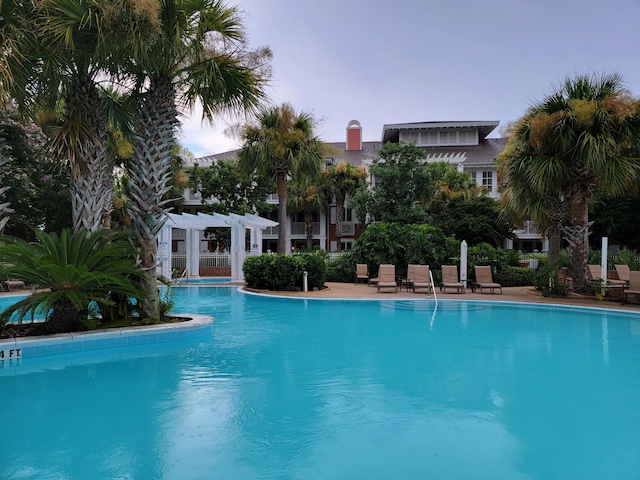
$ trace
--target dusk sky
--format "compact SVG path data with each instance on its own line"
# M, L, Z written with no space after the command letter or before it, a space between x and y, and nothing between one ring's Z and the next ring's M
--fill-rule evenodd
M521 116L532 102L540 100L565 78L581 74L618 72L623 76L627 88L636 96L640 96L640 0L491 0L484 2L465 0L444 0L436 1L402 0L383 2L376 0L323 0L319 2L304 2L293 0L244 0L227 4L239 6L246 14L246 28L251 47L268 46L273 50L273 78L268 91L272 104L291 103L296 110L312 113L318 122L316 132L323 141L344 141L347 124L354 119L362 124L364 141L380 141L384 124L432 121L500 121L501 127ZM198 157L227 151L240 146L239 141L223 134L224 128L238 120L218 119L213 127L201 124L199 111L183 121L181 143Z

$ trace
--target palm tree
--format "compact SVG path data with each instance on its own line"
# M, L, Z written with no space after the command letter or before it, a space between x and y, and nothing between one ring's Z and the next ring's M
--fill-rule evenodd
M39 287L37 291L0 312L0 326L13 317L20 322L25 316L44 312L47 320L40 330L41 333L67 332L80 327L82 320L87 319L91 302L96 302L98 306L105 308L112 305L112 295L140 298L141 294L136 279L143 274L135 260L136 250L121 236L108 235L104 230L89 233L86 229L74 234L64 229L60 234L37 231L38 243L32 243L9 236L2 236L1 257L11 265L7 270L8 275Z
M309 251L312 247L313 231L313 214L319 212L326 204L326 200L320 181L313 181L306 177L301 176L292 180L287 186L288 191L287 194L288 208L303 214L305 223L306 240L307 248Z
M335 234L338 239L337 244L337 252L341 250L341 239L344 234L344 211L347 198L355 194L355 192L366 185L367 172L364 165L356 167L343 161L341 161L325 171L325 176L329 198L335 198L336 206L336 219Z
M47 111L59 112L62 104L62 120L53 137L53 143L58 155L66 161L71 175L72 212L74 231L85 229L94 231L101 227L103 209L110 203L112 175L106 152L107 122L97 80L103 73L110 46L116 40L105 26L104 5L97 1L67 0L46 0L37 3L36 33L39 43L37 48L26 53L39 67L31 72L37 98Z
M562 230L572 248L572 272L574 284L579 287L585 284L589 227L588 210L595 188L601 188L611 195L621 194L634 186L640 171L640 102L622 87L622 78L617 74L569 77L562 85L542 101L534 104L518 122L502 155L503 171L509 176L506 180L513 190L521 189L522 182L529 184L533 194L515 198L527 201L538 197L550 199L567 199L570 225L563 225Z
M241 133L244 143L238 154L239 166L244 173L250 174L256 171L260 174L275 178L277 183L279 232L278 245L278 254L287 253L287 183L290 178L297 178L301 176L317 177L322 167L323 144L314 134L314 119L309 113L296 113L290 104L286 103L280 106L272 107L262 110L257 116L257 123L244 125Z
M140 249L142 265L148 271L143 284L147 298L142 307L144 317L158 318L158 303L156 267L157 237L166 220L166 206L172 199L162 198L170 191L171 167L178 125L178 104L190 110L199 102L203 107L203 118L211 121L215 115L226 112L239 113L255 110L265 97L264 88L269 74L267 61L271 55L270 50L248 51L238 11L217 0L159 0L158 16L159 33L152 41L141 39L122 43L121 48L133 52L131 70L138 88L135 128L134 161L129 171L132 182L132 218Z

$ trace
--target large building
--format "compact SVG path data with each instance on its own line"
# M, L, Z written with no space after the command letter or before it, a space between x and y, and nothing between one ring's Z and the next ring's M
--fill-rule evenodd
M495 160L506 144L506 138L487 138L500 124L496 121L456 121L392 124L384 125L380 141L364 143L361 124L353 119L346 127L345 142L327 142L333 147L334 155L325 159L328 166L343 161L355 165L370 165L376 157L378 149L388 142L399 142L414 143L427 153L427 162L447 161L461 171L468 172L478 185L484 186L491 197L499 198L498 179ZM323 249L331 251L337 250L337 242L341 241L341 250L350 249L361 232L358 219L346 205L341 239L335 236L336 206L332 204L326 213L318 212L313 224L313 241ZM505 247L528 251L545 250L545 246L540 235L529 222L524 230L516 231L516 240L505 241ZM289 250L306 244L305 224L301 215L289 215L287 230L287 241ZM195 214L203 209L201 197L187 189L184 196L182 211ZM272 227L263 232L262 251L277 251L278 227ZM217 160L235 157L236 150L195 159L194 163L205 169ZM179 232L175 239L174 251L180 248ZM276 194L267 199L275 205L279 202ZM202 238L201 250L207 249L207 241ZM277 212L275 208L270 219L277 220ZM370 183L374 183L376 179L370 178Z

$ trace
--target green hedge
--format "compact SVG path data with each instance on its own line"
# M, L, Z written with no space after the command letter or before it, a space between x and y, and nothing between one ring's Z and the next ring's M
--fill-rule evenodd
M251 256L246 258L243 265L243 271L247 288L266 290L297 291L303 289L303 272L308 271L307 282L308 289L324 286L326 276L326 263L322 254L316 253L303 253L305 254L284 255L266 254L258 256Z
M508 266L498 271L493 276L494 281L501 284L503 287L526 286L534 286L537 274L537 270L526 267L518 267Z

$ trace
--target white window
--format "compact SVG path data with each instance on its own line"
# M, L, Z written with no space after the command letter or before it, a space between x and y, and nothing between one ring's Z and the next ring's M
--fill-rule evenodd
M348 208L345 208L344 211L344 221L347 222L353 222L354 217L352 209Z
M493 190L493 172L491 171L483 171L482 174L482 185L486 188L488 192L492 192Z

